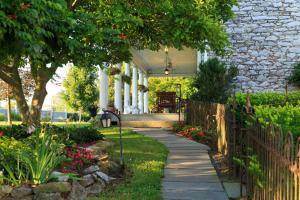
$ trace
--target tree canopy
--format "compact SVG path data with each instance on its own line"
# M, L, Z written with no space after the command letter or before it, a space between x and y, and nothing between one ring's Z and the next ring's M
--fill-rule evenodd
M72 67L69 71L66 78L63 83L65 90L63 94L63 97L68 106L78 111L83 111L88 112L88 108L96 104L97 101L99 96L99 91L96 83L97 77L97 72L96 68L91 68L91 69L76 67Z
M55 73L56 69L69 61L79 66L88 67L105 62L114 63L131 60L130 48L158 50L162 45L180 49L184 46L202 50L207 46L218 54L222 54L229 43L222 24L233 16L231 9L237 0L212 0L208 1L198 0L156 0L152 1L130 0L101 0L97 1L71 0L1 0L0 5L0 78L11 86L24 122L29 123L35 123L39 121L41 109L47 92L45 86ZM18 69L24 67L28 62L31 67L31 73L35 83L35 89L30 107L26 101Z

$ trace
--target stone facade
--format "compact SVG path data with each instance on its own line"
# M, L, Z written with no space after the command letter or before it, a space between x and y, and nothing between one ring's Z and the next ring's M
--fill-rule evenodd
M227 23L226 25L232 44L233 50L229 60L239 67L239 75L237 78L237 90L245 92L248 91L250 92L266 90L284 90L287 78L291 73L294 64L300 60L300 0L239 0L239 7L233 8L236 15L235 19Z

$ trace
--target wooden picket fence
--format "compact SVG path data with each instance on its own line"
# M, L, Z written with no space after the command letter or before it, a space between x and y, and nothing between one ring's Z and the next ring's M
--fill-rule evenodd
M231 107L220 104L214 104L198 102L189 102L187 106L186 119L189 124L208 128L215 127L218 134L218 150L225 155L228 161L228 166L231 171L231 175L236 177L246 186L247 198L255 200L300 200L300 138L295 139L291 133L283 133L280 128L276 128L272 126L265 127L255 120L250 120L251 123L246 124L239 122L235 119L236 115L234 107ZM258 162L258 170L254 173L250 166L254 166L249 157L255 156ZM242 167L234 162L234 158L239 158L245 162L246 167ZM258 187L257 180L261 181L263 187ZM252 116L244 115L250 119Z

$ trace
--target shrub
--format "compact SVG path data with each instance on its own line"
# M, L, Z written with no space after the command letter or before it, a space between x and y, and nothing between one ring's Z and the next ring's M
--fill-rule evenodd
M7 119L5 115L1 113L0 114L0 121L7 121Z
M289 82L292 83L297 84L295 85L300 86L300 62L298 62L298 63L294 65L294 69L291 76L289 78Z
M264 105L283 106L287 103L294 105L297 105L300 100L300 92L290 92L286 97L285 93L273 92L261 92L257 93L251 93L249 94L252 107L253 106ZM236 101L239 106L243 106L246 105L246 100L247 94L245 93L237 93L236 96ZM231 98L229 102L233 101L232 100Z
M97 129L92 127L87 126L85 127L73 127L67 128L65 129L68 134L69 134L69 138L75 142L77 144L84 144L93 142L98 140L102 140L104 136L103 135L99 133Z
M296 105L296 106L289 104L284 105L286 106L280 106L276 107L270 106L255 106L255 114L260 123L264 124L262 125L267 125L271 123L274 125L282 128L284 132L292 131L293 135L297 137L300 136L300 105Z
M27 132L27 126L23 125L11 125L13 126L8 126L0 127L0 131L4 133L6 137L12 137L18 140L26 138L30 136Z
M238 71L235 66L227 66L226 63L220 61L216 58L211 58L207 62L200 64L199 69L193 81L193 85L196 89L196 92L192 94L191 99L206 102L224 103L228 100L230 90L233 86L233 80L237 75Z
M177 133L178 132L182 131L185 125L184 122L177 122L175 123L174 123L172 128L173 132Z
M14 121L22 121L21 115L20 114L15 112L11 112L11 120Z

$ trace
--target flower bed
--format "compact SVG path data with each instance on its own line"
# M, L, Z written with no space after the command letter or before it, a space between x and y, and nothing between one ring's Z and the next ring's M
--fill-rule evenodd
M193 140L200 143L205 144L211 147L213 150L217 148L217 137L215 131L209 130L210 131L205 131L200 127L185 126L182 124L175 124L173 128L174 132L178 133L177 134L177 135L188 138L188 139Z
M0 199L10 200L13 199L41 199L45 200L50 199L84 199L88 196L97 196L103 189L113 178L103 172L103 163L109 161L106 151L114 144L105 140L97 130L90 127L86 128L86 132L80 128L81 140L76 135L75 140L71 140L70 134L77 135L78 133L68 131L54 127L45 127L34 132L33 134L22 137L18 133L18 139L15 139L9 131L6 135L4 130L0 131ZM85 142L89 142L84 144L78 144L76 141L80 143ZM84 136L87 132L87 137Z

